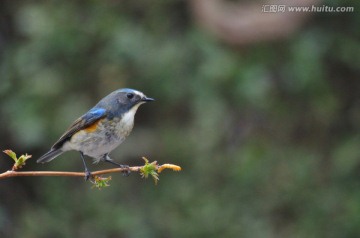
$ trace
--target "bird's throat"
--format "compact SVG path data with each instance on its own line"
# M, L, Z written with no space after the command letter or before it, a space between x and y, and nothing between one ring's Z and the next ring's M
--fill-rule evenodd
M139 103L131 108L128 112L124 113L121 119L121 122L120 122L124 128L132 128L134 123L134 117L136 112L138 108L141 104Z

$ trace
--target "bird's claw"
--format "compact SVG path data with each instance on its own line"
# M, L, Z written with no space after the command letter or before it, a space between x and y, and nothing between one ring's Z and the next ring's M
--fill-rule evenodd
M91 172L87 170L85 172L85 178L84 176L85 181L88 181L92 176Z
M120 169L121 168L125 169L122 171L122 175L125 177L128 177L129 176L131 172L128 165L120 165Z

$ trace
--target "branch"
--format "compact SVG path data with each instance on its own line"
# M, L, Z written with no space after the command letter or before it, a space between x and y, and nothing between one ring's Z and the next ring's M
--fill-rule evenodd
M84 177L86 173L82 172L78 172L60 171L18 171L10 170L0 174L0 179L3 179L12 177L31 176L56 176L75 177ZM124 168L117 168L102 170L95 171L90 173L94 176L102 175L111 173L122 172L130 171L133 172L139 172L145 166L132 166L134 167ZM157 170L162 166L158 165L157 166L156 170Z
M102 170L91 172L92 177L90 181L95 184L93 186L100 188L108 186L108 182L112 177L103 178L98 175L101 175L119 172L140 172L141 176L146 178L150 175L154 179L155 185L159 179L158 173L160 173L165 169L170 169L174 171L180 171L181 167L176 165L170 164L166 164L160 165L155 161L150 163L144 156L143 159L145 161L145 165L141 166L136 166L125 168L117 168ZM18 169L23 167L26 161L32 157L26 154L19 157L11 150L5 150L4 152L15 161L14 165L11 170L5 172L0 174L0 179L11 178L9 177L32 176L56 176L79 177L84 177L86 176L85 172L54 171L23 171L19 172Z

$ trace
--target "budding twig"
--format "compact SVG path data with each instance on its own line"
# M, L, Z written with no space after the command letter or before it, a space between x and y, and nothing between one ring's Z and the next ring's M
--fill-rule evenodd
M170 164L159 165L156 161L150 163L144 156L145 165L141 166L137 166L122 168L115 168L91 172L92 178L94 180L89 180L99 189L109 186L108 182L112 177L104 178L98 176L111 173L122 172L139 172L141 176L146 178L150 175L154 180L155 184L158 182L159 178L158 174L165 169L170 169L174 171L180 171L181 167L176 165ZM24 166L26 161L32 157L26 154L19 157L13 151L9 150L5 150L4 153L5 153L14 160L14 164L11 170L1 173L0 174L0 179L23 176L56 176L79 177L87 177L87 173L83 172L55 171L16 171Z
M86 173L82 172L78 172L60 171L16 171L10 170L0 174L0 179L11 178L9 177L30 176L58 176L77 177L84 177ZM112 173L129 171L134 172L138 172L144 167L142 166L133 166L135 167L123 168L116 168L103 170L93 171L91 174L94 176L102 175Z

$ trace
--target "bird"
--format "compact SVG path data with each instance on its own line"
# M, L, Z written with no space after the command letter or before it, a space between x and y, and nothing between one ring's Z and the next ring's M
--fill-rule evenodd
M122 88L111 93L102 99L92 108L87 112L72 123L71 125L55 143L48 152L41 156L36 163L45 163L51 161L65 152L73 150L79 152L85 169L85 180L88 180L92 175L86 164L84 156L92 157L95 164L101 161L110 163L123 168L128 168L129 166L120 164L114 161L110 158L109 154L123 142L133 129L135 114L140 105L155 100L148 97L143 93L137 90L128 88ZM127 170L124 175L128 175L131 171Z

